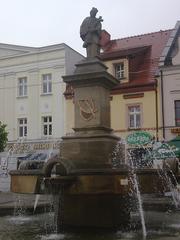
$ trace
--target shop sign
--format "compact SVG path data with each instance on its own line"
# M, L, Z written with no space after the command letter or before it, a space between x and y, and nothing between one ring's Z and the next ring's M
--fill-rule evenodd
M139 132L135 132L129 135L128 135L126 140L128 144L133 145L144 145L148 144L152 141L152 137L148 132L142 131L137 131Z
M180 128L172 128L171 131L171 133L180 134Z
M57 142L40 142L32 143L34 142L28 143L22 143L8 144L6 150L7 151L8 151L12 150L14 154L15 152L16 154L20 153L24 153L33 151L44 150L60 149L60 141L55 141Z

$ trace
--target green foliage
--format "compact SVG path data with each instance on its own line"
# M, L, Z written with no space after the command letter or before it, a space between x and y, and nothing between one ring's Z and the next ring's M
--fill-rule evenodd
M8 132L6 131L6 127L7 125L6 124L2 124L1 120L0 123L0 152L4 151L4 150L6 146L7 140L8 142L8 138L7 135L8 137Z

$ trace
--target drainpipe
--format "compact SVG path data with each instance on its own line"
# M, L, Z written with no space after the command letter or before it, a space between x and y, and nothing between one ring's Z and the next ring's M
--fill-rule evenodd
M163 135L163 139L165 139L165 127L164 112L164 93L163 78L163 72L164 71L160 70L160 74L161 88L161 94L162 108L162 125Z
M159 132L158 117L158 91L157 93L158 82L156 78L155 94L155 103L156 117L156 141L159 141Z

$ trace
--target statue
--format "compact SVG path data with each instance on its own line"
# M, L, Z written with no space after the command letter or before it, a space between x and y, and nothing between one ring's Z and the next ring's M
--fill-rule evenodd
M84 42L83 47L86 48L87 53L87 57L94 57L100 54L100 44L101 30L102 26L101 23L103 20L101 16L98 18L96 18L96 15L98 11L94 6L90 12L90 17L86 17L83 21L80 27L80 35L82 39Z

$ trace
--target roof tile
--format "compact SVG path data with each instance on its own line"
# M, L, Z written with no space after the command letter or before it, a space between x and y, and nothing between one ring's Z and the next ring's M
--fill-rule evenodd
M120 39L110 40L107 45L102 47L104 51L101 55L101 58L105 60L110 59L121 58L126 56L129 60L129 84L120 84L115 88L125 88L129 91L128 87L130 88L135 85L139 86L140 85L144 86L154 82L155 84L155 74L158 68L159 59L166 44L173 30L165 30L167 31L162 31L144 34ZM131 54L133 56L131 59Z

